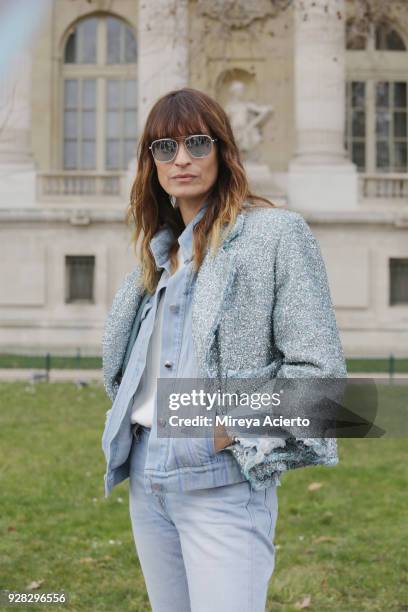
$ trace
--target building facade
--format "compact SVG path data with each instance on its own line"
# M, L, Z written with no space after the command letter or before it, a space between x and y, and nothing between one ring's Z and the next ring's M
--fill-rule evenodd
M369 26L366 34L356 33L357 3L343 0L287 2L228 0L55 0L50 2L32 43L19 50L10 69L0 73L0 222L2 253L0 271L0 352L71 354L79 348L83 354L99 354L104 320L116 289L136 260L124 219L135 170L138 137L153 101L169 90L185 86L198 88L217 98L229 114L253 190L305 216L320 244L327 270L341 338L347 356L408 356L408 196L407 137L408 7L397 1L388 2L387 18Z

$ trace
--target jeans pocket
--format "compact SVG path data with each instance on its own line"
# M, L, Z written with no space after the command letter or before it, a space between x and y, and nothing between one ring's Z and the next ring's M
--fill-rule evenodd
M269 538L274 537L278 511L278 504L277 487L273 485L265 489L265 493L264 504L269 517L269 523L268 536Z
M253 529L259 532L270 541L274 535L277 517L277 495L276 486L272 486L265 489L259 490L255 490L251 488L251 492L249 501L247 505L247 509L250 515Z

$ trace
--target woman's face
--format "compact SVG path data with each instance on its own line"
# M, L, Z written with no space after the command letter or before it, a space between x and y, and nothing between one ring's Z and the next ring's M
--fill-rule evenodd
M173 195L177 198L188 199L195 199L205 195L209 191L216 181L218 172L218 165L216 143L212 143L211 153L208 156L200 158L195 158L191 156L185 148L183 139L178 139L178 148L176 157L172 161L167 163L154 161L157 169L158 179L162 187L169 195ZM210 134L207 130L199 132L203 134Z

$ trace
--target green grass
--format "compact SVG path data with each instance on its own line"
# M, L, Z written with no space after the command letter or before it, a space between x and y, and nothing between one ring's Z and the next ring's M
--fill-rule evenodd
M95 610L148 612L150 608L132 537L128 508L128 482L122 482L105 500L103 487L104 461L100 440L109 403L101 386L94 384L81 389L70 383L32 384L22 383L0 383L0 483L1 487L0 538L0 589L24 590L32 580L44 580L39 591L70 593L70 603L63 607L37 607L27 609L91 611ZM340 464L333 468L320 466L295 470L284 475L279 490L279 513L275 542L278 546L275 569L270 584L267 611L295 611L295 603L310 595L310 609L324 612L407 611L408 594L404 580L407 571L406 536L407 445L405 438L395 439L339 440ZM324 485L317 491L308 491L308 484L318 481ZM315 541L322 536L330 538L321 542Z
M55 356L51 354L50 368L55 369L100 369L102 364L101 357L95 356L81 356L79 360L76 356ZM347 361L347 368L349 373L388 373L390 368L389 358L349 358ZM46 360L45 355L30 356L24 355L0 354L0 368L14 368L45 369ZM404 359L395 359L394 366L395 373L408 373L408 358Z
M347 361L347 369L349 373L388 373L390 369L390 362L388 358L379 359L373 358L356 359L349 358ZM395 359L394 364L394 373L408 373L408 359Z

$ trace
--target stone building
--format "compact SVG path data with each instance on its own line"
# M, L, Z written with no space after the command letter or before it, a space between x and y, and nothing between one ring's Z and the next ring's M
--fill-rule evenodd
M0 352L72 354L78 347L86 354L99 354L103 322L117 286L134 263L129 231L123 222L135 168L137 138L151 104L166 91L187 85L206 91L228 108L253 189L279 204L302 213L318 239L326 264L343 345L348 356L408 356L408 215L407 130L408 10L404 3L390 0L385 20L369 27L367 35L353 36L355 1L187 0L55 0L48 3L31 43L21 47L7 70L0 71L0 224L1 235L0 282Z

